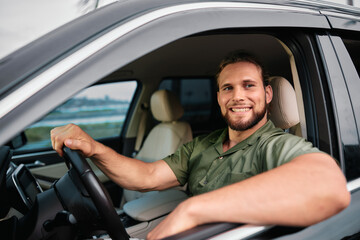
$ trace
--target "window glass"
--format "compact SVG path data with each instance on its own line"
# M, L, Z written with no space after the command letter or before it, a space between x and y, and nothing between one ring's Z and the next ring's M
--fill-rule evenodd
M91 136L96 139L117 136L119 135L126 117L129 107L134 95L137 85L137 81L128 81L128 82L106 83L108 84L95 85L85 89L69 100L48 114L39 121L29 127L24 131L27 138L27 144L20 149L24 150L38 148L45 148L51 146L50 135L50 130L55 127L73 123L80 126L84 130Z
M212 103L212 96L211 91L212 79L165 79L160 85L159 89L166 89L175 93L179 98L181 103L184 108L184 115L182 118L183 121L196 122L206 121L210 119Z
M216 129L224 127L224 122L221 117L216 100L216 95L214 80L213 78L170 78L162 81L158 89L166 89L176 94L179 98L184 110L184 116L179 120L188 122L191 126L194 137L211 132Z

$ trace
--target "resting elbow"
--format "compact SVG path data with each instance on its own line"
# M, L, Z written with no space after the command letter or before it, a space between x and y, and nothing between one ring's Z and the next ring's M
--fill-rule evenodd
M351 201L351 195L349 191L345 188L344 190L343 188L341 193L337 192L335 196L334 195L335 200L334 207L337 211L336 211L337 213L343 210L348 207Z
M317 207L315 207L313 212L308 211L306 215L303 222L298 225L305 226L309 226L323 221L339 213L349 206L351 199L351 194L347 191L343 190L340 192L332 191L331 195L330 193L322 196L316 200L317 204L313 205Z
M331 194L328 196L331 198L333 206L335 213L337 213L343 210L348 207L351 201L351 195L347 188L347 183L345 178L341 173L341 177L335 178L334 176L333 180L333 184L331 184L330 191Z
M325 190L324 195L325 198L323 200L329 203L327 206L329 210L328 213L330 213L328 217L336 214L348 207L351 201L351 195L347 188L347 182L345 177L338 167L332 162L326 162L328 163L332 163L332 165L328 165L328 174L324 175L323 189Z
M348 207L351 201L351 195L347 189L345 188L347 187L337 188L335 187L329 192L320 199L318 203L320 203L318 210L319 215L317 216L319 217L314 218L310 225L316 223L320 222L335 215L339 213Z
M351 195L346 186L346 181L345 179L342 181L329 180L323 187L321 191L317 191L316 195L317 195L316 199L317 200L313 199L314 206L317 206L313 210L312 214L306 215L310 218L307 218L308 221L303 225L310 225L315 224L331 217L339 213L348 207L351 201Z

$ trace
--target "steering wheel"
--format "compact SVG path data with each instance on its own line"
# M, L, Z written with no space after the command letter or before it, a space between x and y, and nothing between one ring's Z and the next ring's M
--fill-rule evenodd
M9 200L7 197L8 196L6 186L6 175L12 155L12 152L8 146L1 146L0 149L0 193L2 197L0 199L0 218L4 218L10 209L10 205Z
M111 200L109 195L107 191L92 170L85 158L80 154L76 151L72 150L68 147L64 147L64 158L71 163L71 164L80 178L85 188L88 192L92 200L98 211L100 216L104 222L104 225L108 233L113 240L128 240L129 237L121 221L114 208Z

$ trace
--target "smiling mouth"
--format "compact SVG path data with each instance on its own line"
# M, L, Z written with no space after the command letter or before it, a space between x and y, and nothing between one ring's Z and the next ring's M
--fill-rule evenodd
M246 112L250 111L251 108L231 108L229 109L233 112Z

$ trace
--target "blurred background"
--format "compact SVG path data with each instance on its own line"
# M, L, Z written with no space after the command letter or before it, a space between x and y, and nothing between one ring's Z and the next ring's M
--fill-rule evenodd
M116 1L117 0L29 0L0 0L0 59L21 47L52 30L70 21L95 9Z

